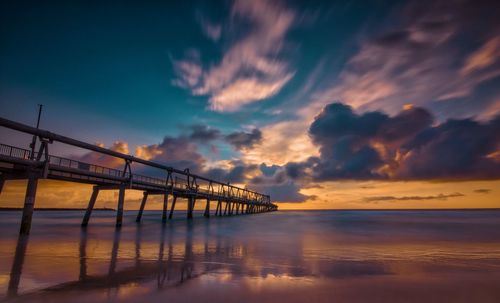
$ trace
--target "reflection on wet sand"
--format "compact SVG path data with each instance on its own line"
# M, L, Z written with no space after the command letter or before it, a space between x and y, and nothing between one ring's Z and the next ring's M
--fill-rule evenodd
M203 226L204 236L193 245L193 221L185 223L177 222L177 226L162 226L159 235L157 253L157 261L151 258L152 250L147 250L147 257L142 258L142 239L146 238L140 225L135 229L134 244L134 262L126 262L126 266L118 268L122 229L116 228L112 235L110 256L106 272L101 264L101 271L96 274L88 274L89 263L96 261L102 263L102 255L89 255L88 243L96 236L91 234L85 229L81 229L78 245L78 258L79 266L78 279L54 284L47 287L38 288L18 294L19 285L22 274L23 265L29 240L27 236L20 236L18 239L8 287L8 297L12 298L16 296L28 298L40 292L69 292L74 290L107 289L108 297L122 286L155 279L157 289L162 289L178 286L192 279L198 278L206 274L219 271L228 276L250 275L254 276L279 275L286 275L298 277L306 276L311 274L299 259L294 260L296 266L284 267L280 270L271 267L265 268L257 265L263 260L252 260L252 256L246 255L247 249L243 246L232 246L218 238L210 244L210 223ZM331 275L341 277L347 275L380 274L386 273L382 265L371 262L339 262L334 267L329 269ZM183 230L184 240L172 236L180 226ZM58 251L64 255L72 255L73 253L66 251ZM36 254L36 244L29 248ZM244 260L248 256L250 260Z
M8 273L3 300L19 302L64 302L69 300L77 302L128 301L181 301L188 297L190 301L209 301L222 300L230 302L250 301L273 302L272 298L279 297L279 301L300 302L312 297L317 302L330 302L333 297L338 301L373 301L384 302L388 300L441 301L447 298L475 299L480 294L483 302L495 302L500 296L494 282L500 278L500 245L493 240L497 234L477 242L468 241L443 243L448 236L445 231L429 234L426 241L419 241L420 234L412 235L406 230L407 238L379 237L377 242L372 235L356 232L350 227L340 232L323 230L330 222L322 223L317 226L283 228L283 222L277 227L279 231L273 232L263 223L252 218L247 221L224 222L216 220L176 221L163 225L156 221L115 229L106 224L82 229L47 224L44 232L34 232L30 237L0 238L0 263L11 264L10 270L0 264L0 273ZM295 222L298 217L281 215L280 219ZM489 229L496 215L485 221ZM383 235L399 233L383 228ZM431 289L430 293L421 290ZM480 225L477 229L484 232Z

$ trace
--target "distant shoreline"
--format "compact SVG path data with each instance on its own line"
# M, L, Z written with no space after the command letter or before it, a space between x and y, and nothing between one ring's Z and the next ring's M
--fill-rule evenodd
M285 211L500 211L500 208L438 208L434 209L430 208L416 209L401 209L393 208L391 209L277 209L282 212Z
M338 212L343 211L407 211L465 211L500 211L500 208L445 208L431 209L428 208L424 209L282 209L277 211L283 212L296 211L334 211ZM85 211L87 208L35 208L35 211ZM0 207L0 211L21 211L24 209L21 207ZM95 208L92 210L101 211L116 211L116 209L103 207L105 208ZM153 211L162 211L160 210L145 210L146 212ZM139 211L137 210L124 210L127 211ZM197 211L203 211L201 210L194 210Z
M33 210L38 211L84 211L87 209L85 208L36 208ZM22 211L23 209L24 208L12 207L0 207L0 211ZM111 208L95 208L92 210L103 211L116 211L115 209Z

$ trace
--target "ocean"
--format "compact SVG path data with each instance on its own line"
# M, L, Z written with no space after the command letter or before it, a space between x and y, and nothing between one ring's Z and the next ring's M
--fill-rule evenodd
M145 211L142 224L135 224L136 211L126 211L123 226L119 229L114 228L114 211L95 211L87 229L80 228L83 211L35 211L30 237L18 237L21 213L17 211L0 211L0 302L273 302L500 302L500 210L417 211L282 211L251 215L203 218L199 211L192 221L185 220L185 213L177 212L173 220L162 225L160 211Z

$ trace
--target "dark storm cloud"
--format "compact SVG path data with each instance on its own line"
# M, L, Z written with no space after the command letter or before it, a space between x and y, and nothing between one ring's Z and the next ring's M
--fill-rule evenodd
M182 170L187 168L192 172L197 173L201 172L207 160L199 153L197 145L190 139L186 137L174 137L166 136L160 144L148 145L138 147L137 152L137 156L146 155L150 160Z
M265 192L271 195L272 199L276 201L295 203L303 202L313 197L299 193L302 186L289 177L286 171L286 167L274 165L268 166L264 163L259 166L260 173L246 181L249 187L250 188L257 191Z
M205 143L211 141L215 140L220 138L221 134L221 133L218 129L212 128L206 125L198 124L197 124L189 126L190 132L189 137L190 139Z
M339 103L333 103L326 106L311 125L309 131L312 139L320 148L320 156L314 164L314 159L310 159L308 163L315 165L314 176L317 180L350 179L377 179L382 177L376 170L384 164L383 157L375 148L372 142L377 141L388 146L397 142L404 141L429 126L432 122L432 115L422 108L412 108L404 111L394 117L390 117L382 112L373 111L359 115L353 112L352 107ZM289 170L293 173L293 165Z
M426 179L428 178L491 179L500 177L500 163L487 156L500 149L500 115L488 123L483 124L470 119L450 120L438 126L426 129L420 133L412 140L401 148L411 153L404 163L399 173L399 177L406 178Z
M449 198L461 197L465 196L464 194L460 193L456 193L446 194L442 194L426 196L403 196L399 197L393 196L380 196L368 197L364 199L367 202L375 202L396 201L421 200L446 200Z
M250 132L234 132L225 136L225 140L239 150L253 147L256 144L260 143L262 139L262 132L258 129L254 129Z
M430 112L422 108L409 108L392 117L378 111L356 114L349 106L339 103L334 103L326 106L310 126L309 132L313 142L319 146L320 156L309 158L306 162L288 163L285 167L288 176L293 179L309 175L316 181L347 179L363 180L368 179L400 179L404 180L415 179L494 179L500 177L500 161L491 155L500 150L500 116L486 123L481 123L470 119L450 120L438 125L433 125L433 118Z
M263 175L267 176L271 176L275 174L276 172L276 171L281 167L277 165L273 165L269 166L264 163L262 163L259 167Z
M258 169L257 165L247 165L241 161L232 161L232 166L230 169L216 168L209 169L204 172L204 176L211 178L224 182L237 183L241 183L246 181L246 174L257 170Z

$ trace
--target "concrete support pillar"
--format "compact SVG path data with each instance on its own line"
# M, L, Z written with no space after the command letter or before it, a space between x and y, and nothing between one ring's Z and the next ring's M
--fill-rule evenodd
M148 192L144 191L146 192L143 192L143 196L140 207L136 220L136 222L140 222L142 217L142 216L148 196Z
M206 218L210 217L210 199L207 198L206 209L205 207L204 217L208 217Z
M230 202L226 202L226 205L225 206L223 215L226 215L228 211L229 203Z
M164 196L163 206L162 215L162 221L164 224L167 220L168 203L168 193L165 193Z
M28 183L26 191L21 223L20 234L28 235L30 231L36 195L38 181L38 177L37 177L35 172L28 172Z
M175 206L177 198L177 196L175 195L173 195L173 199L170 212L169 215L169 219L172 219Z
M97 198L98 196L99 191L98 187L94 187L93 190L92 194L87 207L84 217L82 221L81 226L83 227L87 226Z
M187 219L192 219L193 217L194 200L194 197L190 196L188 199L187 215Z
M121 185L119 189L119 193L118 200L116 218L116 227L121 227L123 219L124 200L125 194L125 185Z

